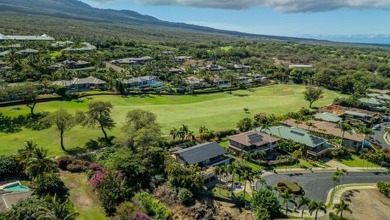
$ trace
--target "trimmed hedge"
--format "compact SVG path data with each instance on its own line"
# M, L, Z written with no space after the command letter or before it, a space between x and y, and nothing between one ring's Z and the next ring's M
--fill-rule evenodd
M303 191L302 187L297 184L298 183L288 181L286 180L280 180L276 185L279 190L284 192L284 191L288 190L287 191L292 194L299 195L303 193Z

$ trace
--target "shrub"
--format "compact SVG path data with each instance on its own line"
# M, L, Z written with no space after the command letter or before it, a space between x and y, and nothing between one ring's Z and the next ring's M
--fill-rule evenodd
M377 187L378 187L380 192L384 194L385 196L390 197L390 182L379 182L377 183Z
M214 132L214 134L217 138L222 139L220 138L224 138L231 135L237 134L237 131L235 129L232 129L228 130L223 130Z
M43 196L48 194L52 195L57 194L64 195L66 192L64 183L62 181L57 174L53 173L49 174L39 175L38 177L34 178L32 183L33 183L34 192L39 195Z
M277 188L281 191L283 192L287 190L289 193L293 194L298 195L303 193L303 189L297 183L288 181L286 180L280 180L277 184Z
M2 180L12 178L16 178L22 176L22 169L21 167L17 161L15 156L0 156L0 180Z
M134 204L134 203L127 201L122 203L117 207L117 209L116 216L117 214L117 219L122 220L126 220L130 218L130 216L133 216L135 212L141 211L139 210L141 209Z
M157 219L169 219L171 214L169 209L162 203L158 200L147 193L145 192L140 192L135 195L133 199L135 203L139 204L140 206L144 207L148 215L150 215L156 218Z
M64 156L60 157L56 158L56 159L58 163L59 168L62 170L67 170L67 166L73 162L72 158L68 156Z
M185 188L183 188L179 190L177 197L180 203L182 203L184 205L189 205L193 204L194 201L193 194L192 192Z
M66 169L71 172L82 172L87 170L89 166L89 162L81 160L73 160L73 162L71 164L67 165Z

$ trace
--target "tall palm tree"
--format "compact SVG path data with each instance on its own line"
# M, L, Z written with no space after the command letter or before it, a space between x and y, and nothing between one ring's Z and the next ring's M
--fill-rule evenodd
M243 196L245 201L245 198L247 182L252 183L254 180L254 175L255 175L252 169L248 167L244 170L243 169L242 175L242 179L246 180L245 181L244 188L244 194Z
M347 130L347 132L351 131L351 126L349 124L345 123L341 123L340 126L341 131L342 129L342 146L344 142L345 131L346 132Z
M310 215L312 215L313 212L315 212L315 220L317 220L318 212L321 211L325 213L326 215L327 211L326 206L323 201L317 201L313 200L309 203L309 207L308 205Z
M352 213L352 210L350 208L348 202L347 204L343 198L339 204L335 204L333 208L335 209L337 214L341 213L340 214L340 218L343 218L343 213L344 211L348 211L348 212Z
M302 209L302 213L301 218L303 218L304 213L305 209L304 206L308 206L310 204L311 200L312 199L307 198L309 197L302 196L301 195L300 200L298 203L298 208L304 207Z
M284 192L280 192L279 196L283 199L283 202L286 206L286 217L287 215L289 210L288 206L289 202L294 203L292 204L296 205L295 198L297 197L293 194L291 194L287 191L289 190L285 190Z
M30 141L25 142L24 146L23 148L18 150L17 159L22 166L23 164L23 166L27 164L29 158L30 159L32 156L34 151L37 147L37 144L30 140Z
M39 220L68 220L73 219L79 215L79 213L75 212L69 212L68 206L70 201L66 200L64 202L60 202L55 196L50 199L49 203L49 207L43 206L38 208L38 209L33 215L33 217Z
M56 172L57 170L57 163L52 159L47 157L47 150L42 148L35 148L31 157L26 164L25 173L31 177L36 177L45 173L50 172Z
M175 140L178 135L178 130L175 128L173 128L172 131L171 129L169 134L172 138L174 142Z
M364 128L361 130L361 132L364 136L364 137L361 147L360 151L363 150L364 144L368 135L374 134L374 131L373 133L372 129L366 127L362 127Z
M238 166L237 167L237 163L234 162L230 164L229 164L227 168L227 173L228 173L232 175L232 180L231 178L232 183L231 187L233 190L234 182L234 177L237 172Z

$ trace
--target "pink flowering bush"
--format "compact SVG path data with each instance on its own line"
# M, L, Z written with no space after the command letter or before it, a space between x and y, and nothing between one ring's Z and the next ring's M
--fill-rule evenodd
M100 170L97 171L92 175L90 179L90 183L96 188L99 185L101 181L104 177L104 173Z

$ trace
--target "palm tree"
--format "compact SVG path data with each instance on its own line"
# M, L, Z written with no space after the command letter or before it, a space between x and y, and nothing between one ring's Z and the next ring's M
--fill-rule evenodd
M365 142L368 135L374 134L374 132L372 131L373 130L365 127L361 130L361 132L364 136L364 137L361 147L360 151L363 149L364 145Z
M221 179L221 175L225 173L225 167L223 166L218 166L214 168L214 171L217 176L218 179Z
M33 215L33 217L39 220L64 220L73 219L79 215L79 213L75 212L69 212L68 205L69 207L69 201L67 200L61 203L58 199L57 201L56 195L50 199L49 203L49 207L43 206L38 208L38 209Z
M302 209L302 213L301 218L303 218L305 208L304 208L304 206L308 206L310 204L311 200L312 199L307 198L309 197L302 196L301 195L300 200L298 203L298 208L299 208L303 207Z
M318 213L319 211L323 211L326 214L327 213L326 206L323 201L317 201L313 200L309 203L309 207L308 205L310 215L312 215L313 212L315 212L315 220L317 220Z
M254 180L254 175L255 175L252 169L248 167L246 167L246 168L242 173L242 177L245 181L244 188L244 194L243 196L245 201L245 198L247 182L252 183Z
M352 211L349 206L350 205L346 203L344 199L343 198L339 204L335 204L333 208L335 209L337 214L341 213L340 214L340 218L343 218L343 213L344 211L348 211L348 212L352 213Z
M35 148L31 156L26 165L25 171L27 175L31 177L35 177L43 174L47 172L56 172L57 170L57 163L52 159L47 157L47 150L42 148Z
M349 131L347 132L351 131L351 128L349 124L345 123L341 123L340 126L341 131L342 129L342 146L344 142L344 136L346 131Z
M169 134L172 138L174 142L176 138L177 137L179 132L178 131L176 128L173 128L170 132Z
M335 188L337 188L337 186L340 181L340 176L336 173L334 173L332 177L332 180L334 184L335 186L336 184Z
M288 203L290 202L294 204L295 205L296 205L295 198L296 196L294 194L290 194L287 189L286 191L285 189L285 191L280 193L279 195L283 200L283 202L286 206L286 217L287 215L289 210L288 207Z
M194 131L188 131L185 138L188 140L192 141L196 138L195 137Z
M37 144L30 140L30 141L25 142L24 147L24 148L18 150L17 159L22 166L23 164L23 166L27 164L29 158L30 159L32 156L34 151L37 147Z
M233 162L234 163L229 164L227 168L227 173L231 174L232 176L232 180L231 178L232 184L231 188L233 189L234 183L234 177L238 169L237 163Z

